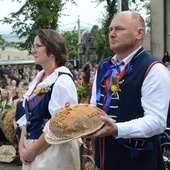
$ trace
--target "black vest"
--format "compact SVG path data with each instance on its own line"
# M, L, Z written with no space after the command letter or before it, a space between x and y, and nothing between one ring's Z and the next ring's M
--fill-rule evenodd
M57 80L60 75L65 74L66 74L71 77L73 81L75 81L74 80L71 74L63 72L59 72L59 73L58 77L57 77L55 82L50 86L51 90L46 93L43 93L38 95L34 97L28 101L26 100L25 106L27 123L26 128L27 132L26 137L28 139L38 139L43 132L44 127L47 121L51 118L51 114L49 113L48 106L49 102L51 98L51 95L54 84Z
M132 70L129 74L124 76L124 82L120 86L121 92L119 92L119 100L112 96L110 107L107 113L108 115L112 115L117 116L116 121L121 122L128 121L137 118L144 117L143 110L141 103L141 89L144 78L147 70L152 63L159 60L149 54L145 51L138 56L133 58L131 61ZM105 143L105 149L104 170L160 170L164 170L164 165L161 152L160 145L159 136L154 136L148 139L146 139L150 141L145 144L152 144L153 150L146 150L142 152L135 158L130 157L130 151L126 148L121 143L123 139L116 139L112 136L104 137ZM95 154L95 161L97 166L100 167L99 140L98 138L94 140L96 145ZM96 101L99 108L103 108L103 101L106 94L105 89L104 83L102 83L101 92L101 96L99 101ZM98 71L97 83L100 82L102 73L101 64L100 63ZM136 141L131 142L135 145ZM110 57L105 60L110 60ZM132 140L128 140L128 142ZM139 142L139 144L143 142Z

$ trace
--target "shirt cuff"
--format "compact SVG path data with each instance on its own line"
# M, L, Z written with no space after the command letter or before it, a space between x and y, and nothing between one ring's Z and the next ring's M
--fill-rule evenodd
M128 122L124 122L122 123L116 123L118 130L118 135L115 137L116 139L121 138L129 138L128 133L129 133Z
M20 127L24 126L24 124L25 126L27 121L26 120L26 115L24 114L17 122L17 123L19 126Z

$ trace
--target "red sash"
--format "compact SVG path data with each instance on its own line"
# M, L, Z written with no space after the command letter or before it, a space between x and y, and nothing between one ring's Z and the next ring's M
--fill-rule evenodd
M106 138L103 137L99 138L99 142L100 156L100 170L104 170L104 158L105 146L104 148L105 144L105 139ZM108 77L104 80L105 89L105 93L107 94L109 85L109 83L111 80L111 78L112 76ZM122 71L120 73L117 77L118 77L119 81L122 80L122 79L124 76L126 69L129 64L130 63L126 64ZM106 104L106 95L104 99L103 110L105 110Z

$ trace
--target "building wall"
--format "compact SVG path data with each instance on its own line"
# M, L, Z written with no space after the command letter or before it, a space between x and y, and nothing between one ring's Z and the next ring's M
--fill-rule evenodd
M167 10L166 17L166 29L167 27L166 31L167 29L166 33L165 37L166 35L166 40L167 44L166 45L166 49L165 50L169 52L170 55L170 0L166 0L166 12Z
M162 58L164 54L164 45L165 47L164 41L165 43L164 39L165 35L164 37L164 0L150 0L151 14L151 53L157 57L161 59L163 59Z

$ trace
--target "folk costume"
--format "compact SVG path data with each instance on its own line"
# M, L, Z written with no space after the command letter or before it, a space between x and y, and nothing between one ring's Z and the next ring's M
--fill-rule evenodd
M142 106L146 105L145 100L141 98L143 90L142 87L144 81L153 67L153 66L160 70L160 73L164 68L158 61L155 57L152 56L143 49L143 47L141 47L123 60L119 67L116 61L116 56L109 57L100 63L97 74L94 81L93 90L91 101L91 105L95 105L100 108L106 111L109 116L115 119L118 127L118 135L116 138L113 136L109 136L102 138L95 138L95 158L96 166L101 170L125 170L123 169L132 170L165 170L161 151L160 146L160 140L159 135L152 135L152 132L148 132L148 136L142 133L140 127L143 124L136 124L135 128L130 128L132 123L128 122L134 119L139 119L140 123L140 118L144 117L145 111ZM166 113L163 118L162 123L165 125ZM156 134L159 134L160 129L157 129ZM148 117L146 120L152 119ZM142 99L143 103L140 103ZM153 107L153 112L155 111ZM163 108L166 110L168 108ZM127 122L123 124L122 122Z
M49 119L59 111L64 106L67 101L73 104L77 104L77 94L74 82L73 81L72 76L70 70L63 66L58 68L50 75L43 81L37 84L40 80L44 72L43 70L38 73L36 77L30 85L28 90L24 96L23 105L26 111L26 113L17 123L21 126L26 124L26 128L27 132L25 139L25 145L28 149L40 136L46 128L48 128L49 123ZM79 170L80 168L79 152L79 148L78 144L76 140L58 145L52 145L47 149L39 155L37 155L34 161L29 165L23 165L23 170L45 170L49 169L53 170L57 169L62 170L70 169L68 170Z

